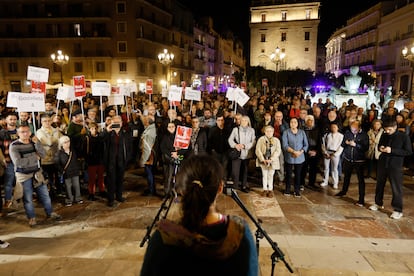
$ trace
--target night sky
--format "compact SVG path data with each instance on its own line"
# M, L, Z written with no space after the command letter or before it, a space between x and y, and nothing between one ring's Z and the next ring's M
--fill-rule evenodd
M193 0L179 0L192 10L195 15L204 16L211 16L214 20L215 29L218 31L229 29L238 37L243 41L245 48L249 47L250 34L249 25L249 10L250 0L227 1L209 0L201 3ZM327 40L334 31L346 24L346 20L374 5L380 2L379 0L321 0L320 16L321 20L319 27L319 34L318 41L320 45L325 45Z

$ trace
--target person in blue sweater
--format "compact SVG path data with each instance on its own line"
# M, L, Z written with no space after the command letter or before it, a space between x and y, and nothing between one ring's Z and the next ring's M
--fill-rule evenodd
M192 156L184 160L176 176L176 183L177 191L183 195L180 199L182 217L176 221L165 219L160 220L156 230L151 237L145 254L141 272L141 276L154 275L239 275L258 275L258 257L252 234L246 221L242 217L225 215L219 212L216 207L216 200L223 190L224 169L216 159L206 154L192 155Z

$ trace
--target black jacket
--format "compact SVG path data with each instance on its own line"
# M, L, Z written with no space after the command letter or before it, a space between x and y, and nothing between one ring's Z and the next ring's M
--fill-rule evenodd
M408 135L401 132L397 131L391 135L384 133L381 136L380 140L378 144L378 150L382 146L391 146L391 153L381 153L379 158L378 165L385 169L389 168L394 169L401 170L403 166L404 157L412 155L412 148L410 139Z
M340 145L344 148L343 153L343 157L347 160L352 162L356 162L363 161L366 159L365 152L368 150L369 146L369 138L366 132L360 130L357 134L353 134L350 130L346 130L346 131L343 138L342 145ZM356 145L355 147L346 144L346 140L351 140L355 141Z
M69 178L80 175L80 166L79 161L78 161L76 152L73 150L71 150L72 155L69 163L65 170L64 169L66 164L69 159L70 155L66 153L65 152L65 151L61 149L59 150L58 150L55 156L55 164L57 165L59 172L64 174L64 179Z

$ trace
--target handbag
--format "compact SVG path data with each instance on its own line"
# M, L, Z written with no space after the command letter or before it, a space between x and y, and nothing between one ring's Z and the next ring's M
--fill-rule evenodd
M240 158L241 152L242 151L240 151L235 148L231 148L229 151L228 155L231 160L236 160ZM240 138L240 130L238 127L238 133ZM235 142L238 143L236 139L235 138Z

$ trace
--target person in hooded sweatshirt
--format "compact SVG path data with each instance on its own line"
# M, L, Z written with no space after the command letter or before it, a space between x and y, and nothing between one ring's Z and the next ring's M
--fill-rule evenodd
M182 196L180 199L182 216L176 220L171 220L164 218L159 221L157 228L150 238L141 269L141 276L153 275L258 275L259 271L257 253L252 234L246 221L238 216L223 215L216 207L216 200L223 190L224 170L217 160L206 154L192 156L184 160L176 176L176 188Z

